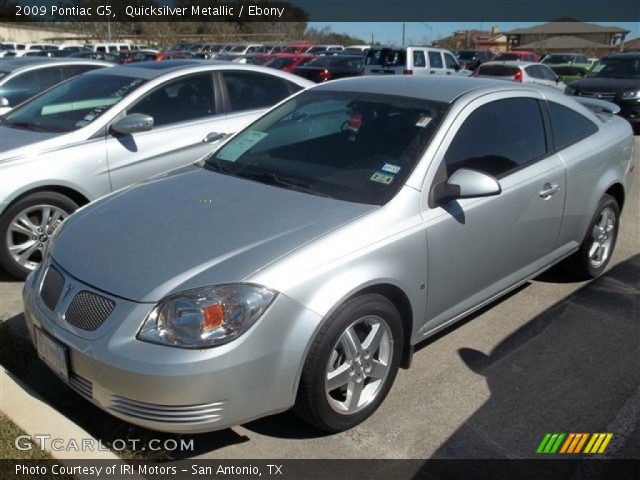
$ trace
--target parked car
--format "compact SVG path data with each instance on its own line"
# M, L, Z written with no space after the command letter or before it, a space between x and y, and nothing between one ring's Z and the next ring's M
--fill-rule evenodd
M38 263L56 224L80 206L105 194L164 171L189 163L193 157L205 154L224 136L245 126L274 104L311 83L306 80L280 71L247 65L186 60L160 62L144 62L113 67L88 73L57 86L17 108L3 119L0 129L0 264L12 275L24 278ZM44 230L36 242L24 233L35 224Z
M133 49L131 44L126 43L97 43L93 44L84 44L83 49L95 52L110 53L117 54L123 51L129 51Z
M558 88L564 91L566 85L562 80L552 69L545 65L540 63L517 61L499 61L494 62L488 62L481 65L474 71L474 76L491 78L503 80L509 80L521 83L535 83Z
M58 83L86 72L112 65L108 63L91 60L65 59L52 59L44 57L20 57L22 58L3 59L0 65L0 115L4 115L20 104Z
M118 53L113 53L97 52L89 50L84 50L82 51L76 52L69 55L68 58L80 58L98 60L114 63L118 62Z
M494 59L494 61L516 61L539 62L539 56L533 52L529 51L509 51L498 54Z
M306 43L296 44L283 46L279 53L299 54L303 54L307 52L310 48L314 46L314 44Z
M231 47L231 48L224 52L231 55L242 55L254 53L263 53L264 48L262 44L238 44Z
M473 71L480 65L491 60L495 55L494 53L488 50L463 50L458 52L457 60L461 67L467 70Z
M349 429L371 416L388 394L400 365L408 369L414 346L562 260L572 278L593 278L603 273L614 251L620 218L632 177L634 139L627 123L603 110L599 115L564 94L531 84L517 85L480 78L398 77L356 78L322 84L288 99L197 163L105 197L73 215L58 230L41 266L24 286L25 319L39 354L56 374L84 397L112 415L152 430L189 433L222 429L295 406L296 413L316 427L332 432Z
M24 57L41 57L58 58L62 58L70 56L74 52L70 50L45 50L41 51L37 50L33 50L25 53Z
M557 64L559 65L551 64L550 67L554 72L557 75L561 78L563 82L568 83L578 80L585 76L588 72L590 70L591 66L587 64Z
M302 66L317 57L315 55L299 54L278 54L263 66L267 67L274 68L287 72L292 72L297 66Z
M304 53L308 54L317 55L322 53L331 52L339 52L345 49L342 45L314 45L307 49Z
M540 62L546 64L550 66L555 65L568 64L572 65L573 64L590 65L590 63L587 56L582 54L568 53L555 53L543 56Z
M455 59L452 53L447 50L425 47L379 47L370 49L366 56L364 71L364 75L408 75L453 74L460 71L461 67Z
M291 73L319 83L336 79L362 75L363 71L364 60L361 55L353 56L341 55L339 56L320 56L294 68Z
M606 100L617 104L620 108L620 115L627 119L633 126L636 132L640 134L640 52L629 52L613 54L603 58L595 64L592 68L583 78L568 85L565 90L567 94Z
M238 55L234 55L231 61L238 63L248 64L255 65L264 65L273 59L275 55L270 55L262 53L251 53L253 54Z

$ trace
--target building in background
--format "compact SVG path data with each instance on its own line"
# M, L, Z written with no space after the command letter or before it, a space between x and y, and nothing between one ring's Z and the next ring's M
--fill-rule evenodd
M626 42L624 44L623 50L628 52L629 51L640 51L640 37L633 39Z
M499 30L497 26L493 26L490 31L482 30L460 30L456 31L451 35L433 42L434 46L451 50L463 50L467 49L478 50L489 50L497 52L502 52L507 50L508 46L507 36Z
M625 38L630 31L616 26L603 26L595 24L571 21L557 21L509 31L505 32L510 49L530 50L539 53L568 52L583 53L588 55L601 57L613 51L619 51L623 49Z

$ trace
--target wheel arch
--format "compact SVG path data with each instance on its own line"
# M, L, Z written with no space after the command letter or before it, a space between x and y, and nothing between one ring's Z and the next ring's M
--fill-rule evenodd
M620 212L622 212L625 199L625 192L624 187L621 183L617 182L609 186L605 192L605 194L611 195L616 201L618 205Z
M28 188L21 192L10 200L5 207L5 210L24 198L33 194L45 192L52 192L61 194L71 199L80 207L84 206L91 201L88 196L76 189L71 187L57 184L46 184Z

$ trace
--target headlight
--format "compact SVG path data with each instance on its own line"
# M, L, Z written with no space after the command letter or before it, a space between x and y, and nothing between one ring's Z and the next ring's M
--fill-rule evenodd
M567 86L564 91L565 94L570 95L575 95L577 90L576 88L569 86Z
M630 91L626 91L622 93L621 98L624 99L633 99L640 98L640 90L632 90Z
M277 294L264 287L251 284L228 284L196 289L169 296L159 302L144 322L137 336L142 341L184 348L206 348L230 342L246 332L264 312Z

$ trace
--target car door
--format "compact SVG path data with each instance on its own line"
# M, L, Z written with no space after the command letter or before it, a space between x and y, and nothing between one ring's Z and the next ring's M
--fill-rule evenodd
M243 128L263 114L268 109L302 88L277 76L245 70L224 70L219 75L222 94L224 102L229 131L234 133Z
M456 74L460 69L458 63L452 55L446 52L443 52L444 59L445 63L445 72L447 75Z
M427 63L426 61L425 50L415 49L412 51L412 55L413 65L409 68L411 68L414 75L428 75L429 71L427 68Z
M424 191L429 192L435 184L444 181L460 168L471 168L494 176L501 185L501 193L495 196L454 200L441 204L423 206L423 216L426 229L429 271L427 294L427 322L420 331L426 333L493 298L497 294L527 278L563 254L555 249L563 214L565 194L565 167L562 160L551 148L539 94L524 92L519 95L491 94L474 101L458 116L446 135L434 159L432 179L428 176Z
M445 73L444 64L441 52L437 51L428 51L429 68L428 69L430 74L444 75Z
M211 72L201 72L172 79L151 90L130 106L115 121L127 114L139 113L149 115L154 118L154 127L148 131L125 135L109 132L107 139L107 152L112 188L117 189L159 173L195 162L205 154L215 148L215 143L204 143L204 139L210 132L228 133L227 122L214 90L214 80Z

